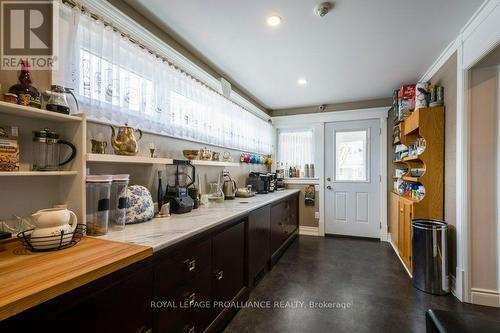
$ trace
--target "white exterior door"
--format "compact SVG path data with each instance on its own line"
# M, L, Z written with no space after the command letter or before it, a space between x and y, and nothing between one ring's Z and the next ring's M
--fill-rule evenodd
M325 128L325 233L332 234L376 238L380 238L380 223L381 219L380 200L380 120L363 120L361 121L353 121L326 123Z

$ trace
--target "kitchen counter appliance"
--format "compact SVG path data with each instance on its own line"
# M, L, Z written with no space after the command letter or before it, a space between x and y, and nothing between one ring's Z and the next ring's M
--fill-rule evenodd
M237 186L236 182L232 179L228 171L224 169L223 174L223 183L222 187L224 195L225 200L232 200L234 199L237 192Z
M252 189L258 194L265 194L269 193L269 187L270 183L268 174L257 172L251 172L249 175L248 181L248 185L252 185Z
M189 194L188 188L194 183L195 175L195 168L189 160L174 160L172 164L176 166L175 177L175 183L172 187L167 181L167 187L165 193L165 198L164 202L170 202L170 213L179 214L187 213L191 211L194 207L194 201ZM180 166L184 166L191 169L191 176L186 175L186 179L183 184L181 184L179 168Z

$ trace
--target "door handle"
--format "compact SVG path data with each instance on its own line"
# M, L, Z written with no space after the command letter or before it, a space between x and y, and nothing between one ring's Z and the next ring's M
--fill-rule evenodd
M328 185L326 188L329 190L332 190L332 186Z

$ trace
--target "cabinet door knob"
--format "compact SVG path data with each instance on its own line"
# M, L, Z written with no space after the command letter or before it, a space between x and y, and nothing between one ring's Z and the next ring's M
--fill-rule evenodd
M188 259L184 261L186 268L188 271L192 271L195 270L196 266L196 260L190 260Z
M223 272L224 271L220 270L216 273L216 276L217 280L222 280L223 276Z
M192 293L186 298L186 302L188 303L190 307L194 306L196 299L196 295L194 291L193 293Z

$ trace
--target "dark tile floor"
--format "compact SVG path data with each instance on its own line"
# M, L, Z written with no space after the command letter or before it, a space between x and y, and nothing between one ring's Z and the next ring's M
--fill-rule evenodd
M276 301L302 301L305 305L296 307L246 308L241 309L226 329L225 333L259 332L425 332L425 311L429 308L445 309L463 312L476 313L483 316L500 318L500 309L463 304L453 296L432 296L414 289L410 279L389 244L384 242L343 238L325 238L306 236L300 236L286 252L280 260L260 282L250 295L250 301L271 301L271 306ZM310 302L330 301L333 306L345 306L345 308L310 308Z

